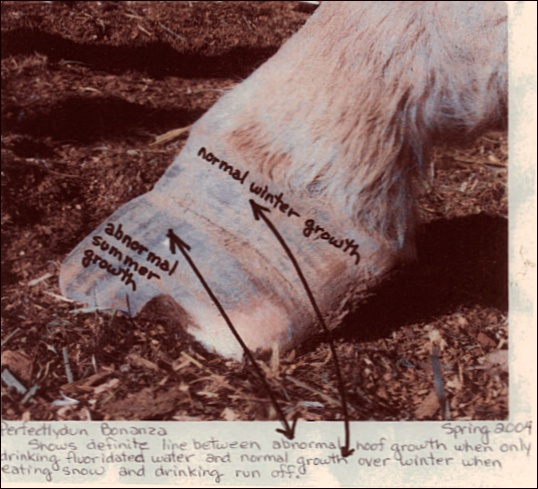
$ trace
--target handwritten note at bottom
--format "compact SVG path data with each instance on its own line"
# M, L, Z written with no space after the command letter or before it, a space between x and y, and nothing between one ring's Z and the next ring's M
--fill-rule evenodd
M354 454L346 458L340 456L339 424L330 422L309 423L299 420L300 436L291 441L275 432L273 422L245 422L239 423L217 422L2 422L1 470L3 483L122 484L169 484L200 487L227 486L327 486L350 485L357 487L426 486L443 480L452 487L460 486L473 487L491 486L491 480L516 482L525 480L535 456L531 421L516 422L376 423L351 423Z

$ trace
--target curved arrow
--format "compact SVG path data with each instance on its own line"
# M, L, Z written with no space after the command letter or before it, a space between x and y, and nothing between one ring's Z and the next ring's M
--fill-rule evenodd
M320 310L298 263L287 244L276 228L266 214L271 212L269 209L258 204L250 198L249 202L256 220L262 219L270 229L281 244L289 258L293 264L317 316L319 322L325 332L334 362L340 396L341 400L345 426L345 445L341 447L341 454L344 458L350 456L354 451L350 446L349 418L344 386L342 378L341 371L333 341L332 334L325 322Z
M295 431L298 415L295 415L291 427L289 424L270 387L263 373L254 358L252 354L235 328L223 307L220 303L189 255L190 247L174 233L173 229L169 229L167 235L170 242L170 250L172 254L176 254L176 249L178 248L196 275L213 302L216 306L236 339L240 344L244 352L248 359L252 364L266 391L285 429L277 429L276 431L282 434L289 439L293 440L295 435Z

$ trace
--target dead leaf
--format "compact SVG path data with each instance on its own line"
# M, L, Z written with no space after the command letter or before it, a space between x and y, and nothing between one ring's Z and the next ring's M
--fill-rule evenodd
M444 350L447 345L446 341L442 338L440 331L437 329L432 329L429 333L429 338L432 345L438 345L440 351L444 351Z
M424 419L431 418L438 411L440 407L438 398L436 393L433 389L423 400L420 404L415 410L415 415L417 419Z
M222 414L222 418L227 421L235 421L241 418L239 418L239 417L234 410L228 407L227 407L223 410Z
M117 401L107 403L107 408L115 419L134 419L138 420L151 419L161 416L174 410L182 396L177 388L166 390L156 387L149 387L137 392L129 395L125 398Z
M486 334L482 332L479 332L477 336L477 340L483 348L490 348L495 347L497 346L497 342L491 338L491 337Z
M21 381L26 384L30 383L32 378L33 364L33 360L24 353L19 351L5 350L1 356L1 362L3 367L7 367Z
M90 392L94 390L92 385L96 384L100 381L113 373L113 369L107 369L85 378L68 384L64 384L61 388L64 393L73 393L78 391L83 392Z
M499 367L503 371L508 372L509 364L509 357L508 350L495 350L486 355L485 361L485 365L491 367Z
M117 386L120 382L120 380L116 378L113 378L107 382L98 386L94 389L94 394L97 395L112 389Z
M452 390L450 391L458 392L462 389L463 385L461 381L458 377L454 377L454 378L445 382L445 386L447 390Z
M138 367L145 368L150 370L159 371L159 367L154 363L134 353L132 353L127 356L127 359L133 366Z

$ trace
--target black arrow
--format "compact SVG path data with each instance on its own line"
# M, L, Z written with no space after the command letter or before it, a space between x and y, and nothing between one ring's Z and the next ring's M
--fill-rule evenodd
M334 345L332 333L327 326L317 304L308 284L296 259L285 241L266 214L271 212L269 209L258 204L254 200L250 199L249 201L256 220L262 219L271 230L282 246L293 264L306 292L318 319L326 335L331 352L334 361L342 407L344 417L345 429L345 445L341 447L341 455L346 458L353 453L355 449L350 449L350 441L349 418L343 380L338 359Z
M277 429L276 431L282 434L289 439L293 441L295 434L295 429L298 417L298 413L293 419L292 425L290 426L271 389L263 373L254 358L252 354L235 328L223 307L209 286L189 255L190 247L174 233L173 229L169 229L167 235L170 241L170 250L172 254L176 254L176 249L178 248L194 272L226 322L229 328L241 346L248 359L252 364L279 416L285 429Z

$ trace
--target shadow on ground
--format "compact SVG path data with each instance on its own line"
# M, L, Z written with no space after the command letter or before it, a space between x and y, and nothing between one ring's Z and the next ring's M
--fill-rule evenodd
M203 115L204 110L188 110L173 108L167 109L150 107L126 101L117 97L74 96L65 98L53 104L41 107L37 106L30 108L14 106L6 107L2 119L2 125L6 134L15 133L36 138L50 138L59 142L68 141L73 144L87 144L99 141L125 140L129 138L137 140L146 140L152 135L159 134L172 128L184 127L193 123Z
M371 341L385 336L405 325L429 321L464 306L476 304L508 311L508 221L504 218L480 214L449 220L441 219L425 225L417 240L417 261L393 280L379 288L376 294L356 313L351 316L336 336L348 340Z
M2 34L2 57L40 53L47 56L50 62L55 63L63 61L82 63L93 69L116 74L120 74L130 71L137 71L157 79L161 79L167 76L177 76L183 78L230 78L243 79L277 51L279 46L258 48L240 46L231 48L224 53L214 56L180 53L164 42L151 42L141 46L113 46L98 44L84 44L75 42L56 35L32 29L20 28Z

